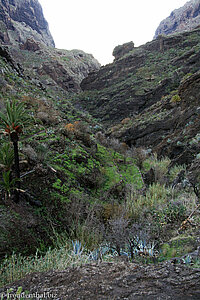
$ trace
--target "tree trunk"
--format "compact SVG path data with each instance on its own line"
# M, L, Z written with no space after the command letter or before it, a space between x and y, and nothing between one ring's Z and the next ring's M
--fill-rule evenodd
M17 133L13 132L14 133L11 133L10 137L14 147L14 152L15 166L16 182L16 188L14 192L15 194L15 201L16 203L19 202L19 195L20 191L19 193L20 187L20 176L19 159L18 142L18 137Z

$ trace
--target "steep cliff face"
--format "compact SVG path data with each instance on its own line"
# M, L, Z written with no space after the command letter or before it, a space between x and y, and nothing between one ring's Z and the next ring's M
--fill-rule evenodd
M5 44L11 44L15 45L19 43L23 43L26 42L27 38L31 38L35 40L48 46L55 46L53 39L50 32L48 28L48 24L43 15L42 8L38 0L0 0L0 41Z
M188 2L182 7L173 11L168 18L167 18L161 22L157 29L155 33L155 38L159 35L166 35L173 34L173 33L186 31L196 27L196 26L200 25L200 1L198 0L193 0Z
M72 93L80 91L80 83L90 72L98 70L101 66L96 59L91 55L87 54L80 50L75 50L71 51L55 49L54 41L48 28L48 24L43 15L42 7L37 0L0 0L0 55L4 57L9 63L22 71L24 75L29 77L35 82L44 88L51 88L55 91L61 90L64 92L72 92Z
M120 47L122 55L117 54L115 61L113 63L103 67L97 72L91 74L82 81L81 86L85 93L81 95L77 101L92 114L108 125L112 125L121 121L125 118L134 116L141 113L150 106L159 101L162 97L167 95L171 91L176 89L184 75L188 73L193 73L199 70L199 44L200 28L195 30L174 36L166 37L160 37L142 46L133 48L124 54L122 50L123 46Z
M83 107L88 110L94 116L102 121L109 129L107 132L110 136L125 141L129 146L140 147L149 147L156 151L161 155L167 155L176 160L180 163L191 162L198 152L198 146L199 114L199 99L198 101L199 89L200 47L199 39L200 35L200 27L190 31L167 37L160 36L151 42L137 48L133 48L127 51L127 44L123 52L123 45L117 48L119 50L113 63L103 67L97 72L92 73L88 77L84 79L81 85L85 92L80 94L76 100ZM182 84L190 78L191 85ZM197 100L188 102L190 98Z
M181 81L179 88L150 107L140 114L134 119L129 120L128 124L122 124L123 122L117 126L112 128L110 132L111 136L122 138L131 146L143 146L151 148L161 156L168 156L174 163L185 164L190 164L199 152L200 142L199 138L200 122L200 109L199 105L200 87L200 72L196 72L196 73Z

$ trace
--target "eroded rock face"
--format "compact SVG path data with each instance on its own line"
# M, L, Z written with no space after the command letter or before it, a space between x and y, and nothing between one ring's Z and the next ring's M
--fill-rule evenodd
M133 42L130 42L126 43L122 45L116 46L113 51L113 55L115 58L116 59L117 59L123 56L130 51L134 49L134 44Z
M20 44L20 49L23 50L33 51L34 52L40 50L40 46L38 42L36 42L32 39L27 39L25 43L21 45Z
M188 2L182 7L173 11L168 18L167 18L161 22L156 31L155 34L154 38L158 37L158 35L166 35L173 34L173 33L186 31L196 27L196 26L200 25L200 1L198 0L193 0Z
M45 87L50 87L54 89L61 89L65 92L70 92L75 93L81 90L80 85L81 81L92 71L97 71L100 67L99 62L90 54L88 54L80 50L61 50L54 48L44 46L32 40L27 40L27 42L18 49L12 46L8 47L8 50L13 60L19 62L24 70L24 74L40 82Z
M5 44L11 44L15 45L19 43L25 43L28 37L36 41L44 44L48 46L54 47L55 45L52 37L48 27L48 24L44 17L43 13L42 8L38 0L0 0L0 41Z
M189 73L194 73L200 68L200 54L198 48L199 42L200 30L199 28L189 32L185 32L176 36L160 37L140 47L133 47L133 43L128 43L124 45L116 47L114 51L116 58L114 62L103 67L97 72L92 73L82 81L81 86L83 90L87 92L87 97L81 96L78 102L86 110L109 126L121 121L125 118L137 115L160 100L164 96L177 89L183 77ZM127 48L127 52L123 52Z
M178 94L180 98L180 102L174 103L172 101L172 96L168 96L150 107L130 122L130 125L123 129L119 127L111 132L111 136L117 137L122 139L130 146L135 146L137 147L142 146L151 148L161 156L169 156L175 164L191 164L199 152L200 140L199 142L200 119L200 104L199 100L200 86L200 73L198 72L181 82L178 90Z
M30 78L42 88L52 88L55 93L59 92L61 90L62 93L68 92L72 93L80 91L80 83L90 72L97 71L100 67L99 62L90 54L85 53L80 50L73 50L71 51L55 49L53 39L48 28L48 24L43 15L42 7L37 0L0 0L0 56L4 57L6 61L17 69L23 70L23 76Z
M28 276L12 285L15 291L20 285L23 289L23 291L28 290L30 294L36 293L41 294L51 294L54 299L89 299L93 300L98 299L133 299L140 300L147 299L151 300L162 299L178 299L186 300L190 299L197 300L200 296L200 269L194 269L188 268L182 265L175 265L169 262L158 265L139 265L132 263L117 262L113 263L89 264L74 268L69 268L63 271L51 271L44 273L35 273Z
M22 75L23 70L21 66L14 60L10 54L10 53L7 47L5 46L0 46L0 57L1 57L5 60L6 60L7 63L11 65L12 68L16 71L17 71L17 73Z
M140 47L131 50L123 56L116 59L113 63L103 67L98 72L94 72L84 79L81 86L86 93L80 96L77 100L83 107L109 127L107 134L112 137L125 141L129 146L150 148L161 156L169 156L175 163L184 164L190 164L199 152L199 147L200 113L200 77L199 73L200 63L199 41L200 33L200 29L197 28L192 31L166 37L160 37ZM123 124L124 118L129 118L128 124Z

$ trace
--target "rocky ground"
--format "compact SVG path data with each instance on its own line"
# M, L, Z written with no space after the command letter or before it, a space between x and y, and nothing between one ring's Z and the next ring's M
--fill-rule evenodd
M67 269L63 271L50 271L46 273L38 273L32 274L21 280L16 282L10 286L0 290L0 293L6 292L6 288L13 287L15 292L20 285L23 289L23 291L27 290L29 294L35 294L51 295L49 298L60 300L71 299L69 300L88 299L99 299L103 300L114 299L142 299L155 300L168 299L197 300L200 296L200 269L194 269L168 262L157 265L140 265L133 263L118 261L118 262L94 264L88 264L83 266Z

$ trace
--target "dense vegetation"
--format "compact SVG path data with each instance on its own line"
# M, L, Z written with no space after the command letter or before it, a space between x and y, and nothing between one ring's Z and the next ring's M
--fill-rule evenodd
M18 207L26 205L26 209L31 209L33 214L39 218L45 232L39 238L33 231L30 235L21 237L23 242L35 235L35 245L27 243L28 248L23 249L21 244L17 245L15 240L15 253L9 256L13 250L11 243L8 255L2 262L1 269L1 285L19 278L29 272L54 268L58 269L76 263L81 263L101 259L109 260L118 255L126 255L131 259L151 262L160 261L191 252L196 247L195 230L189 228L186 234L181 232L181 223L196 209L197 199L193 190L188 183L181 182L176 186L174 181L179 173L186 170L186 166L175 166L170 168L170 161L167 157L160 160L154 155L143 149L130 149L124 144L114 139L108 139L100 132L94 133L100 126L92 123L88 115L88 122L78 121L67 124L60 129L60 125L49 128L49 125L37 123L37 132L31 132L33 125L29 125L24 132L25 137L20 137L20 150L21 162L25 162L26 169L21 179L20 203ZM6 135L1 146L2 184L2 211L15 200L15 196L12 192L17 187L12 169L14 157L12 147ZM33 246L37 249L36 256L24 258L20 253L29 254ZM147 184L146 177L153 169L154 179ZM13 206L13 213L17 219L24 211L16 213ZM194 223L199 223L199 216L194 214ZM11 242L8 237L4 235L4 239L8 238L7 244ZM190 255L186 261L191 262ZM27 108L29 115L32 110ZM180 230L179 237L176 230ZM194 264L198 264L197 259Z

